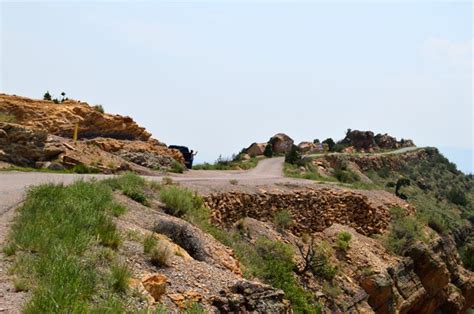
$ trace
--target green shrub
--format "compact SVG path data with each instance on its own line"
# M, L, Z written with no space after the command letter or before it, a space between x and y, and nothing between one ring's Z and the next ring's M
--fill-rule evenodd
M43 96L43 100L50 101L52 100L52 97L49 91L47 91Z
M333 151L333 149L336 144L332 138L329 138L325 140L321 143L324 144L326 144L328 147L329 151Z
M338 268L330 262L330 257L332 254L331 248L327 242L323 241L313 249L315 253L311 262L311 270L315 275L320 276L327 280L332 280L338 272Z
M346 183L352 183L356 182L360 180L360 177L355 173L348 168L347 163L346 161L340 163L336 168L335 166L333 173L336 179L341 182Z
M190 190L173 186L164 186L160 192L160 200L165 204L167 212L175 216L180 217L195 209L200 209L203 204L202 199Z
M337 246L338 248L344 251L345 251L349 248L350 244L350 239L351 241L352 237L351 233L345 231L338 233Z
M292 220L291 213L287 210L281 210L276 213L274 218L274 222L278 229L282 230L286 229L291 226L292 222Z
M170 172L177 173L183 173L185 169L185 166L179 162L175 160L173 160L172 166L170 170Z
M346 147L346 145L338 143L334 145L331 151L340 153L343 152L343 151Z
M100 104L96 105L95 106L94 104L93 109L98 112L103 114L104 113L104 109L102 105Z
M392 221L390 231L387 237L385 242L387 247L391 252L402 255L405 251L408 248L412 245L417 241L424 241L423 230L423 225L418 221L416 217L406 216L406 211L402 208L396 207L391 210L392 217Z
M291 149L290 150L285 156L285 162L287 163L294 164L298 164L301 160L301 153L300 153L298 148L296 145L292 145Z
M188 306L187 306L185 311L182 313L187 314L202 314L206 313L204 310L204 309L201 304L197 303L193 303Z
M470 271L474 271L474 243L468 243L461 247L460 253L461 259L463 263L466 268L472 270Z
M291 247L281 242L273 241L263 238L259 238L256 243L256 251L258 255L258 259L253 262L258 265L256 268L256 275L275 287L284 290L286 296L292 304L293 309L295 313L318 313L318 308L312 303L314 302L310 293L306 292L296 281L293 272L295 265L293 261L293 252Z
M200 164L193 166L193 170L237 170L241 169L246 170L256 167L258 163L258 159L255 157L253 157L249 160L244 160L237 158L232 160L230 159L225 159L220 156L214 164L206 163Z
M447 197L450 202L454 204L462 206L466 206L468 203L465 193L458 188L451 188L448 193Z
M273 150L272 145L271 143L267 143L264 150L264 156L269 158L273 157Z
M127 265L113 264L110 269L111 271L110 283L113 290L119 293L126 293L129 287L129 281L131 277L131 272Z
M82 164L77 164L79 165L75 165L72 169L72 172L80 174L89 174L100 173L100 169Z
M147 204L147 198L144 192L146 185L146 180L134 173L129 172L115 178L103 180L103 184L110 186L113 190L122 190L123 194L132 199L136 201L145 205Z

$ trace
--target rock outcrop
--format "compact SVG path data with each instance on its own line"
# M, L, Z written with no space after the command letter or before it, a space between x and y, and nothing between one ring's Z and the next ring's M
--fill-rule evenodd
M147 173L147 169L170 169L177 163L184 164L183 156L179 151L167 148L165 144L151 138L148 132L129 117L101 113L86 103L70 100L57 104L50 101L35 100L27 98L0 94L0 113L9 116L9 122L0 122L0 160L19 166L56 169L70 168L82 164L107 173L123 170L138 170L143 173ZM72 139L76 124L79 124L78 135L79 141L73 143Z
M246 154L247 154L252 157L258 156L262 156L264 154L265 146L266 148L266 143L253 143L245 150Z
M30 98L0 94L0 112L6 113L14 116L16 123L36 129L46 131L47 133L67 138L72 138L76 123L79 124L78 138L87 138L104 137L122 139L147 141L151 135L142 127L141 127L131 118L118 115L112 115L99 112L86 103L73 100L69 100L60 104L56 104L50 101L36 100Z
M236 283L228 289L221 291L220 296L215 297L212 302L212 305L216 307L219 313L277 313L281 314L292 313L289 302L284 298L285 296L283 290L277 290L270 286L262 284L258 282L254 282L243 280Z
M323 150L323 148L321 144L316 144L312 142L306 142L304 141L298 144L298 149L301 153L306 154L312 154L316 153L324 151Z
M270 138L269 143L273 144L272 145L273 152L277 154L281 154L286 153L290 151L294 143L293 139L292 139L287 135L283 133L279 133Z
M380 149L394 149L398 148L403 147L415 146L412 140L407 140L403 139L398 141L393 137L386 134L380 134L374 135L373 131L366 131L352 130L348 131L344 139L339 142L349 147L353 147L357 150L370 151Z

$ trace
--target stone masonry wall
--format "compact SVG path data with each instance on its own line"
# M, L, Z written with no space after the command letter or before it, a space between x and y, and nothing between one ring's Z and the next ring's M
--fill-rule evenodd
M239 192L219 193L210 195L204 198L205 205L211 209L213 222L219 225L229 227L241 218L248 217L265 221L272 221L276 213L281 210L288 210L291 214L293 223L290 228L292 232L298 235L307 232L319 232L330 226L335 222L353 227L360 233L365 235L380 234L387 228L390 221L389 205L375 207L369 203L367 196L355 193L357 192L326 189L296 191L287 193L275 192L264 192L255 194Z

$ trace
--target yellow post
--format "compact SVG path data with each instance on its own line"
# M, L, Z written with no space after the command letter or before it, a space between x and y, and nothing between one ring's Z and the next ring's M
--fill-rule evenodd
M77 141L78 133L79 123L76 123L74 132L73 137L73 142L76 143Z

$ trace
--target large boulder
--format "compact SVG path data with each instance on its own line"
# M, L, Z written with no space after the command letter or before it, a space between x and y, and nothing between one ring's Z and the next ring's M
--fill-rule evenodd
M396 138L393 137L388 135L389 134L380 134L380 133L376 135L374 139L378 147L384 149L392 149L397 148L399 147L399 143L397 142Z
M292 313L290 303L285 299L285 295L283 291L261 283L243 280L237 282L226 290L221 291L220 295L215 297L212 301L212 305L216 307L220 313Z
M252 157L258 156L262 156L264 154L265 146L266 148L266 143L253 143L245 150L246 154L250 155Z
M66 149L60 144L51 142L46 132L17 124L0 122L0 160L21 166L34 166L37 161L47 161L54 158Z
M301 153L306 154L312 154L323 151L323 148L321 144L316 144L312 142L308 142L304 141L298 144L298 149Z
M269 143L273 144L272 145L273 153L279 154L286 153L290 151L294 143L293 139L292 139L287 135L283 133L279 133L270 138Z

